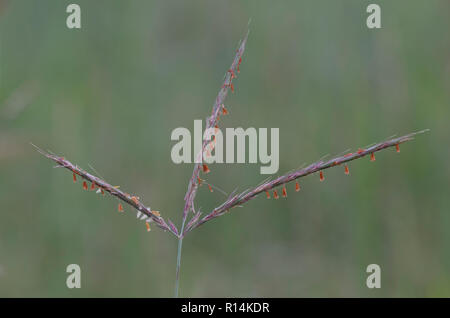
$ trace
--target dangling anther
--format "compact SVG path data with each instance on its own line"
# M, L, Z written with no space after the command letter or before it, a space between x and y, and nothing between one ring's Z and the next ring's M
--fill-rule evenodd
M95 190L96 186L95 182L92 182L91 186L91 190Z
M234 87L233 83L230 83L230 87L232 92L234 93Z
M287 187L283 186L282 191L282 196L286 198L287 197L287 193L286 188Z
M237 72L240 73L240 71L239 67L242 61L242 59L240 56L239 61L237 67Z
M275 199L278 199L279 198L278 194L276 190L274 190L273 193Z
M123 207L121 203L119 203L118 206L118 212L123 212Z
M399 144L396 144L396 152L399 153L400 153L400 151Z
M84 190L88 190L88 186L86 182L87 181L83 181L83 188Z
M320 180L321 182L324 181L324 176L322 171L320 171Z
M227 115L228 113L228 111L222 103L222 113L223 115Z
M300 191L300 186L298 182L298 180L295 185L295 191L298 192Z
M372 152L370 156L370 161L373 161L371 162L375 161L375 156L373 152Z
M209 173L210 171L209 167L205 164L204 163L202 167L203 169L204 174L205 173Z
M236 77L233 70L231 69L228 70L228 71L231 75L231 79L235 78Z
M348 175L349 175L349 169L347 165L345 165L345 174Z
M213 190L210 184L208 184L208 189L209 187L210 192L213 192Z
M149 233L151 230L149 222L146 222L146 228Z
M75 184L77 180L75 172L73 172L73 181Z
M199 177L197 177L197 180L200 187L202 185L202 181L204 181Z
M266 195L267 199L270 199L271 198L270 195L269 191L266 191Z

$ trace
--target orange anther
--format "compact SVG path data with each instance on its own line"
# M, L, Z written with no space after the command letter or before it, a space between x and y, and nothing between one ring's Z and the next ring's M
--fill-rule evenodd
M151 211L152 213L153 214L158 217L160 217L160 215L159 211Z
M324 181L324 176L322 171L320 171L320 181Z
M234 93L234 86L231 82L230 84L230 87L232 92Z
M349 169L347 165L345 165L345 174L348 175L349 175Z
M73 182L75 183L77 180L76 175L73 171Z
M139 201L136 196L132 196L131 199L137 206L139 203Z
M276 190L274 190L273 193L275 199L278 199L279 198L278 194Z
M213 190L211 186L211 185L208 184L208 189L209 187L210 192L213 192Z
M202 167L203 169L204 174L205 173L209 173L210 171L209 167L205 164L204 163Z
M151 231L150 225L149 222L146 222L146 228L148 232Z
M83 181L83 189L88 190L88 186L86 182L87 181Z
M95 182L92 182L91 186L91 190L94 190L96 186Z
M224 105L222 103L222 113L223 115L227 115L228 113L228 112Z
M118 206L118 210L119 212L123 212L123 207L121 203L119 203Z
M296 192L300 191L300 186L298 182L296 182L295 186L295 190Z
M375 156L373 152L372 152L370 156L370 161L375 161Z
M399 144L396 144L396 152L399 153L400 151Z
M363 153L365 151L363 149L359 148L357 152L359 154Z
M269 191L266 191L266 195L267 199L270 199L270 195Z
M283 186L282 191L282 195L283 197L287 197L287 193L286 188L287 187Z

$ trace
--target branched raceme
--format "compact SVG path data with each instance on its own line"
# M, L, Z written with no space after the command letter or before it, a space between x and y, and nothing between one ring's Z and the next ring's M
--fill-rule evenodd
M370 161L375 161L375 153L393 147L400 153L399 145L403 143L414 139L414 136L428 130L424 130L399 137L391 138L366 148L360 148L354 152L349 152L328 160L320 160L304 168L292 171L276 178L265 180L257 186L238 194L234 192L228 196L227 200L209 213L202 217L202 213L195 210L194 201L198 190L203 183L208 186L209 190L213 191L213 186L201 177L210 172L210 168L205 163L196 163L191 177L188 183L188 188L184 198L185 202L182 217L182 225L179 230L170 220L165 221L159 211L153 210L148 206L144 205L139 197L123 191L117 186L113 186L104 180L87 172L64 158L43 150L35 146L41 154L56 162L58 167L66 168L72 172L74 183L81 179L84 190L93 190L100 195L107 193L119 199L118 212L124 212L123 202L137 210L137 219L144 221L149 232L151 223L181 239L189 232L208 221L216 218L262 194L268 199L272 198L287 197L287 184L295 181L293 188L297 193L301 188L298 180L310 174L318 173L320 181L324 180L324 170L332 167L343 166L345 175L349 175L348 162L370 155ZM248 37L248 33L241 42L231 65L225 75L223 84L214 102L211 115L206 121L206 128L219 129L220 116L227 115L230 111L223 105L229 91L235 92L233 80L237 78ZM204 140L199 156L210 156L215 146L215 140L214 135L212 140ZM189 212L193 213L188 222ZM203 162L203 160L196 160L196 162Z

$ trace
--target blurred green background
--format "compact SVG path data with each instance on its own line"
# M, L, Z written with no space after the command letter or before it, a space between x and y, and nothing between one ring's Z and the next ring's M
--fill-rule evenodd
M5 297L171 297L174 289L176 238L155 228L149 234L130 208L118 215L116 200L85 192L68 171L52 168L54 164L37 153L30 142L63 156L87 169L89 163L107 180L140 197L179 226L186 188L193 165L174 165L170 158L170 132L177 127L193 128L193 119L203 119L209 114L224 75L251 18L249 38L235 92L226 102L231 115L221 119L222 127L280 127L280 174L328 154L335 154L379 141L389 136L428 128L432 131L401 147L400 155L391 149L377 154L375 165L364 158L350 164L351 177L344 176L342 167L326 171L324 184L315 175L303 179L301 193L295 193L290 186L287 200L266 200L263 196L189 234L184 241L180 296L370 297L450 296L449 130L450 74L450 2L446 0L382 1L107 1L0 1L0 296ZM212 165L208 181L229 192L238 186L242 190L261 181L258 164L216 165ZM201 188L195 205L207 211L225 200L224 195ZM82 30L69 30L66 26L66 6L72 2L81 5ZM370 30L366 27L366 6L374 2L382 8L382 29ZM70 290L66 287L66 265L78 263L82 271L82 289ZM366 265L378 263L382 271L382 289L370 290L366 287Z

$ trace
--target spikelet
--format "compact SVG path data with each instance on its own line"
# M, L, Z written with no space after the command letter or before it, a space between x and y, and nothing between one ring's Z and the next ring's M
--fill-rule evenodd
M139 205L139 201L137 197L136 196L132 196L131 199L136 205Z

